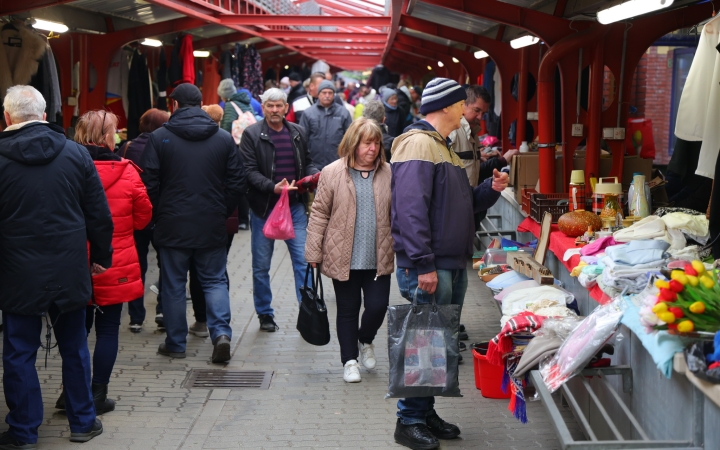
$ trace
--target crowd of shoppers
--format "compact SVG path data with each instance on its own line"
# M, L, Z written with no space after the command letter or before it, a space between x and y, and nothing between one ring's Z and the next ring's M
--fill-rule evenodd
M55 406L67 412L73 442L85 442L102 433L102 423L95 417L114 410L115 402L108 397L108 386L117 354L122 303L128 303L131 332L140 334L145 320L144 294L150 242L157 251L160 274L155 321L167 331L157 353L172 358L185 358L188 333L211 339L213 364L230 361L232 333L227 256L235 234L246 224L250 227L254 306L262 332L278 331L269 282L274 243L262 231L283 190L287 190L295 237L287 241L299 301L308 263L332 279L337 305L336 323L344 382L361 382L360 366L372 371L377 365L373 342L386 314L393 271L404 299L462 305L467 285L466 264L472 253L475 214L489 209L507 185L507 175L497 170L506 160L487 161L478 144L476 124L490 103L487 91L477 85L464 88L451 79L433 79L423 90L405 84L380 86L380 94L365 84L336 87L322 72L312 73L305 90L298 74L290 73L283 89L271 87L260 98L261 111L254 108L251 97L225 78L216 90L224 105L202 105L202 92L192 84L180 84L171 92L173 114L151 108L140 119L140 136L115 149L117 117L108 111L88 111L78 120L75 142L67 140L60 129L45 121L45 100L30 86L11 87L4 100L6 128L0 135L0 288L4 330L3 379L10 429L0 436L0 448L22 448L35 444L42 419L42 401L35 363L43 317L54 332L63 361L63 390ZM433 396L398 400L395 441L411 448L437 448L439 439L455 439L461 431L436 415ZM238 145L232 134L233 122L249 111L259 121L244 128ZM186 298L188 277L196 322L188 328ZM87 337L94 326L97 337L91 361Z

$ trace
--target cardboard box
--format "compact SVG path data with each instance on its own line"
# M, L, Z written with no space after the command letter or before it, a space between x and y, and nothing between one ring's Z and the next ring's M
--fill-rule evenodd
M535 152L523 154L517 154L513 157L509 181L510 185L514 187L515 193L515 198L518 204L522 204L522 199L521 194L523 188L536 188L539 180L539 155ZM555 165L555 170L556 174L561 174L562 168L562 161L561 154L556 154ZM562 177L556 177L556 183L555 192L562 192Z
M643 159L636 156L625 156L623 167L622 182L623 190L627 191L632 181L633 173L640 172L646 176L646 180L649 181L652 173L652 160L648 159ZM605 177L609 176L612 166L612 158L600 158L600 177ZM573 169L578 170L585 170L585 158L573 158Z

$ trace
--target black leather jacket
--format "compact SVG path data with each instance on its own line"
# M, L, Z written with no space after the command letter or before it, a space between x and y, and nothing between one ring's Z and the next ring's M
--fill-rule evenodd
M248 127L243 133L240 145L240 152L245 168L249 190L247 196L252 211L260 217L266 218L279 198L274 192L275 184L273 180L275 173L275 147L269 135L269 127L265 119ZM283 120L284 126L289 130L295 154L296 180L320 172L314 165L308 152L307 133L304 128L296 124Z

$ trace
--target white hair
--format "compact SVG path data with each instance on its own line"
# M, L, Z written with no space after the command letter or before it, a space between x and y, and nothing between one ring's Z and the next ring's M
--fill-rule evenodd
M3 104L4 109L9 115L13 123L19 123L34 120L43 120L43 116L46 107L46 103L40 92L31 86L22 85L19 85L8 88Z
M270 88L264 92L261 96L261 100L262 104L264 104L269 101L282 101L283 103L287 103L287 94L279 88Z

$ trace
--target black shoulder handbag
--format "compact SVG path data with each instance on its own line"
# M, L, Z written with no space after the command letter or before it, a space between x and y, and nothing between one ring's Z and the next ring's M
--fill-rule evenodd
M330 340L330 335L329 324L326 305L324 301L322 283L319 269L314 269L308 263L304 284L301 288L301 293L302 297L297 324L297 328L304 340L313 345L322 346L328 344ZM308 275L312 272L313 274L311 287L308 284Z

